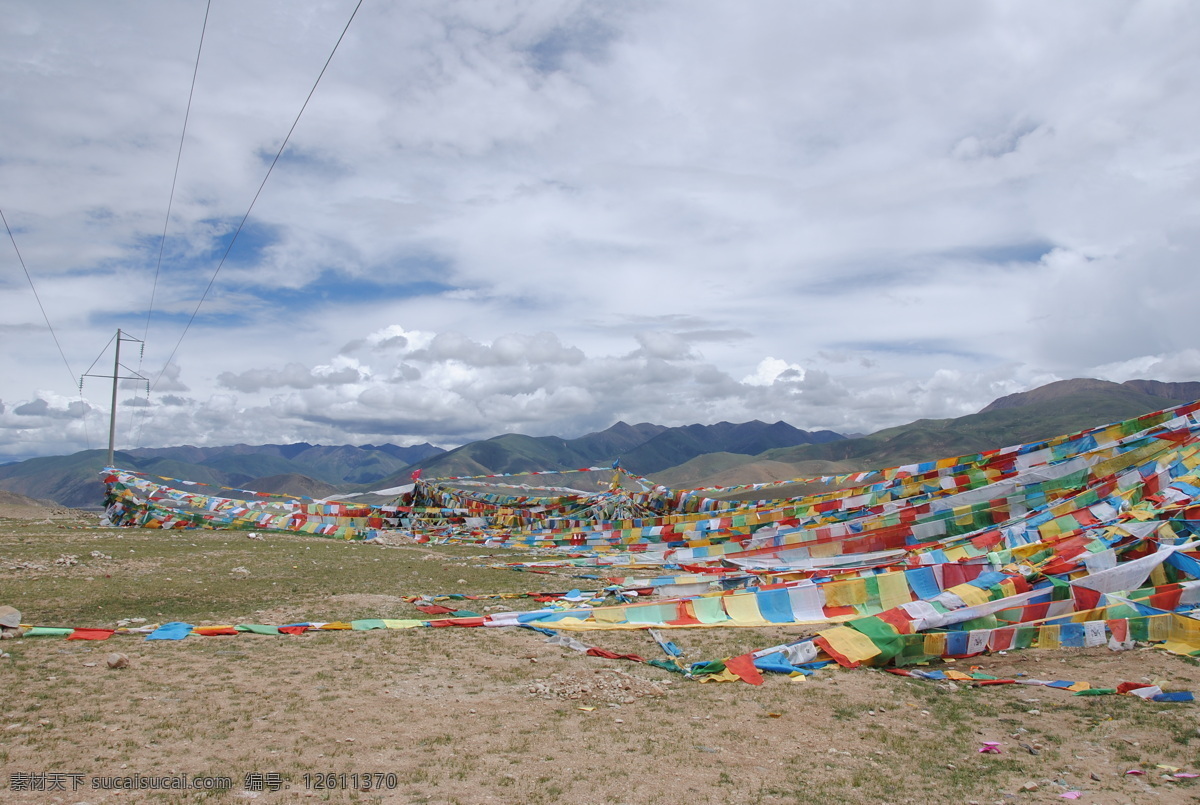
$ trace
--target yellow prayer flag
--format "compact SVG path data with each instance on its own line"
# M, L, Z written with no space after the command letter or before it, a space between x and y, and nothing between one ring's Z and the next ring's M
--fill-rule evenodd
M905 574L900 571L880 574L875 577L878 582L880 605L885 611L912 601L912 596L908 586Z
M1056 625L1043 625L1038 628L1037 642L1036 647L1040 649L1057 649L1061 647L1060 638L1060 627Z
M971 584L960 584L952 587L947 591L959 596L964 601L967 606L975 606L986 603L991 600L987 592Z
M820 631L819 635L827 640L831 648L851 662L862 662L880 654L880 649L864 634L848 627L839 626L831 629Z
M865 579L858 579L849 581L827 583L821 587L824 592L827 605L834 606L851 606L864 603L869 599Z
M923 653L930 656L943 656L946 652L946 635L943 633L926 633L924 637Z
M751 593L745 593L739 594L735 593L723 597L725 611L734 622L740 625L767 625L768 623L761 615L755 594Z
M625 607L606 607L593 609L591 613L593 618L600 623L619 623L624 622L627 618Z

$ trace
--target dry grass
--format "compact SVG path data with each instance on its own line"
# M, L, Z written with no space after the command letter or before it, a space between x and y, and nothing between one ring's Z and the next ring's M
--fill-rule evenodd
M445 803L795 803L1060 802L1062 792L1079 789L1083 803L1179 803L1195 801L1199 788L1191 781L1167 781L1156 763L1200 771L1200 740L1194 705L1148 703L1128 697L1073 697L1061 691L1021 686L973 688L909 680L873 670L825 670L802 682L770 677L765 685L699 684L650 666L592 658L546 645L542 634L520 629L416 629L274 637L248 635L157 643L120 635L102 643L46 638L3 642L12 657L0 665L9 694L0 705L0 789L6 802L221 802L241 799ZM388 549L281 534L257 542L233 532L102 531L0 520L0 597L35 623L111 627L119 617L146 617L152 621L269 622L420 616L401 596L422 593L506 592L586 586L587 581L490 569L484 550L413 547ZM1198 664L1150 650L1120 655L1101 650L1015 653L978 660L989 673L1084 680L1105 686L1145 677L1200 691ZM721 657L789 639L798 629L673 630L670 635L692 661ZM87 790L94 778L134 774L224 775L235 780L231 793L121 793ZM85 790L61 793L7 791L11 774L31 772L80 772ZM658 657L654 643L641 632L588 632L575 637L612 650ZM291 789L275 793L243 790L246 774L279 774ZM364 791L344 788L369 772L391 789ZM111 671L103 660L111 650L129 654L130 668ZM1001 741L1002 755L978 754L983 740ZM52 565L63 553L80 557L76 566ZM332 773L335 790L313 787ZM28 561L47 570L10 569ZM1131 767L1147 771L1141 778L1122 774ZM493 602L462 602L473 610Z

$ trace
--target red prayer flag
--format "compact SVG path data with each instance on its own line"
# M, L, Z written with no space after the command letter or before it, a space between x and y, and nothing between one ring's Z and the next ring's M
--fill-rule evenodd
M725 660L726 669L738 676L743 681L753 685L762 685L764 682L761 672L754 666L753 659L748 653L737 657L730 658Z
M1094 609L1098 607L1102 594L1100 592L1084 587L1075 584L1071 589L1076 611L1082 611Z
M636 662L646 662L646 660L638 655L634 654L622 654L596 647L592 647L587 650L586 654L590 656L595 656L610 659L624 659Z
M66 638L69 640L106 640L116 631L109 629L81 628L77 628Z

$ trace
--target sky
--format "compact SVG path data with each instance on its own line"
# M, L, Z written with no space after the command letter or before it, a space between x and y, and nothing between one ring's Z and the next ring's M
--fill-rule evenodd
M116 447L284 443L456 445L509 432L576 437L621 422L669 425L782 419L799 428L861 434L915 420L972 414L997 397L1071 377L1200 381L1195 325L1200 218L1200 5L1186 0L1025 2L794 2L486 0L320 1L43 2L0 0L0 204L12 236L0 228L0 462L107 446L111 388L112 373L116 330L126 332L120 373L149 379L121 382Z

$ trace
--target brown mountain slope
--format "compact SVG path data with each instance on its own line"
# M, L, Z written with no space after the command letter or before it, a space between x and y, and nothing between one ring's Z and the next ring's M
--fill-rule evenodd
M929 461L1043 439L1126 419L1193 400L1200 383L1162 383L1158 381L1132 381L1122 384L1092 379L1075 379L1051 384L997 400L978 413L947 420L922 420L879 431L863 438L771 450L754 457L727 456L723 461L709 465L687 464L655 474L655 479L674 479L691 481L674 488L762 482L765 478L759 463L770 462L770 473L785 472L784 479L838 474Z
M1098 392L1133 399L1143 395L1164 400L1162 407L1168 407L1171 402L1182 403L1200 399L1200 382L1171 383L1153 380L1134 380L1118 383L1090 378L1077 378L1069 380L1056 381L1034 389L1001 397L982 409L980 413L1014 408L1058 400L1085 392Z
M72 510L67 509L52 501L34 499L18 493L0 489L0 518L7 518L23 520L30 520L55 519L67 516L73 517L78 514Z
M651 475L652 480L674 489L683 489L773 482L793 479L802 476L813 476L837 474L854 471L855 467L837 461L811 461L795 464L767 459L761 457L748 459L743 454L715 453L698 457L676 467Z

